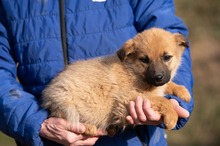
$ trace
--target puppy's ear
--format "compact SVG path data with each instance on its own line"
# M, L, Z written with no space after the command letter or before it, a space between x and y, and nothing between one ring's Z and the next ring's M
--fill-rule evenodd
M189 46L188 42L183 35L179 33L175 33L174 35L177 43L179 46L189 47Z
M134 50L134 43L132 39L129 40L123 45L121 49L117 51L117 54L120 60L123 61L130 55L131 55Z

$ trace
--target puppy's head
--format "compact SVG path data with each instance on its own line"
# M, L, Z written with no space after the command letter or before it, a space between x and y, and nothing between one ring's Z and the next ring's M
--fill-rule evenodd
M188 46L187 42L181 34L177 33L173 34L169 32L162 29L156 28L152 28L141 33L137 35L132 39L126 42L123 46L117 53L120 60L127 66L129 66L129 69L133 72L138 76L142 78L150 84L154 86L159 86L163 85L171 80L174 76L179 65L181 61L181 56L184 50L184 48Z

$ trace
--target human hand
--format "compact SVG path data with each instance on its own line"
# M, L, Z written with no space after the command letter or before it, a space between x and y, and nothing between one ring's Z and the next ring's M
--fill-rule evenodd
M141 124L154 125L158 125L162 123L162 118L160 114L152 109L151 106L150 101L148 100L144 100L140 97L137 97L135 101L131 101L129 105L129 109L130 115L126 117L127 121L131 124ZM190 117L189 116L189 112L185 109L180 106L178 102L174 99L170 99L170 101L173 105L179 117L184 118Z
M101 131L98 132L96 137L89 137L82 134L85 130L85 126L82 124L76 124L76 125L68 123L66 120L60 118L56 118L52 117L44 121L41 126L40 135L41 136L48 139L64 145L67 146L77 146L88 145L86 146L92 145L90 146L94 145L97 140L98 140L99 136L103 135Z

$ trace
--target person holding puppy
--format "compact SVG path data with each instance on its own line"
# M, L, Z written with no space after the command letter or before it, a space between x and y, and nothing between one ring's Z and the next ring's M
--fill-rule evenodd
M174 4L172 0L166 0L162 1L158 0L153 1L149 0L135 0L131 1L125 0L58 0L59 1L46 0L8 1L4 0L0 2L0 75L1 79L0 90L0 131L15 139L18 146L33 146L66 145L77 146L81 145L110 146L114 145L119 146L128 145L132 146L145 145L167 145L164 135L164 126L160 115L151 109L150 101L137 97L135 101L131 101L129 105L130 115L125 118L136 127L126 129L122 132L117 133L114 137L105 136L105 131L98 131L96 137L88 137L82 134L85 130L84 124L74 125L62 119L49 117L49 112L41 107L41 92L52 79L69 64L77 60L85 59L112 54L122 46L124 42L146 29L157 27L165 29L173 33L180 33L187 37L188 33L186 26L175 14ZM189 48L186 48L182 57L182 64L179 69L175 78L174 82L185 86L192 95L193 78L192 74L190 52ZM167 95L179 115L179 119L175 129L180 129L186 124L193 109L194 102L193 99L187 103L172 95Z

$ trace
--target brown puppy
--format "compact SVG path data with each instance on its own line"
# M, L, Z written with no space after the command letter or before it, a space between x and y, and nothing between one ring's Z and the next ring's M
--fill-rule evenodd
M116 128L122 128L127 126L128 124L125 118L129 113L128 107L129 101L134 100L138 96L149 99L154 110L159 112L163 117L164 123L167 129L173 129L178 119L178 116L169 100L164 98L164 94L173 94L188 102L190 99L190 95L186 89L182 86L177 85L171 81L174 76L181 61L181 56L187 43L183 36L179 34L172 34L162 29L156 28L152 28L141 33L125 43L123 47L115 55L76 62L70 65L56 77L52 81L49 85L43 92L43 107L47 109L51 112L51 116L63 118L72 123L81 123L85 124L86 128L85 134L92 136L96 134L96 129L106 130L109 135L113 135Z

